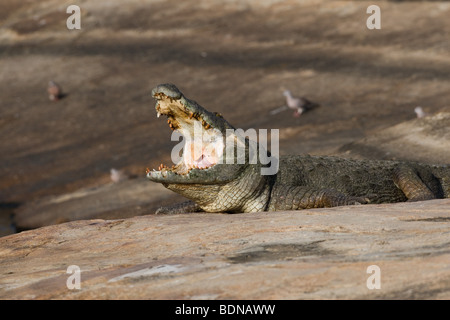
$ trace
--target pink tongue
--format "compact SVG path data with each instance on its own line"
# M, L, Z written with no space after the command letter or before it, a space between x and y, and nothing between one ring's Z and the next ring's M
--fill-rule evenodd
M211 166L213 164L209 162L203 154L202 156L198 158L195 162L196 165L201 169L207 168Z

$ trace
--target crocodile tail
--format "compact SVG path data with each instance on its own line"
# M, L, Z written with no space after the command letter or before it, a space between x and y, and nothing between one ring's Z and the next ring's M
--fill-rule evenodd
M433 173L435 177L439 180L442 188L444 198L450 198L450 165L445 165L447 166L437 166L433 167Z

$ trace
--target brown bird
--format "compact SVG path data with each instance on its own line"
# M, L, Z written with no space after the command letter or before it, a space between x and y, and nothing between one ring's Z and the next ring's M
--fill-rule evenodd
M56 83L53 81L49 81L48 87L47 90L49 95L49 99L52 101L57 101L63 97L61 96L63 96L61 87Z

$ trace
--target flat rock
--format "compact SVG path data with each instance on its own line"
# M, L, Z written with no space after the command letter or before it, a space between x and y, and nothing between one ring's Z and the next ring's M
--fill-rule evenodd
M25 204L16 209L14 217L14 223L19 230L38 228L43 226L77 220L88 219L110 219L125 218L147 214L152 214L162 205L175 201L181 201L183 198L165 188L160 184L153 183L145 178L137 178L114 183L105 184L96 187L84 188L65 194L45 197Z
M420 202L342 207L298 211L231 214L150 215L118 220L82 220L44 227L0 238L0 299L325 299L450 299L450 199ZM80 267L80 289L68 289L67 282L71 275L65 272L71 264ZM368 289L367 282L371 274L366 271L373 264L380 268L380 289Z
M389 159L396 159L416 161L435 164L450 164L450 112L441 112L436 114L421 118L410 120L373 133L367 137L345 145L339 148L338 153L354 158Z

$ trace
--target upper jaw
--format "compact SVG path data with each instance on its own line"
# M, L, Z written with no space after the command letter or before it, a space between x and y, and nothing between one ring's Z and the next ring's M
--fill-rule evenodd
M167 84L161 84L152 89L152 96L155 97L161 94L173 99L180 99L183 95L179 89L173 84L169 83L165 83Z
M156 105L157 116L164 114L170 118L174 118L176 122L182 121L189 125L194 121L200 121L203 127L207 130L211 128L217 129L224 135L226 129L234 129L221 115L215 112L210 112L202 107L195 101L186 98L175 85L168 83L170 84L161 84L155 87L152 91L152 96L157 100Z
M194 101L185 98L176 86L172 84L160 84L152 90L152 96L157 100L156 105L157 116L164 115L168 116L168 123L171 129L181 133L185 139L185 145L183 148L183 159L171 168L161 165L158 170L147 171L147 178L153 181L160 182L177 181L180 183L187 180L192 184L196 179L194 177L203 177L199 180L204 181L206 173L213 170L223 153L223 143L222 139L225 135L226 129L233 128L219 114L209 112ZM201 134L197 135L200 129Z

